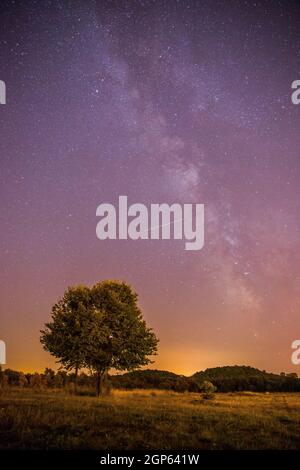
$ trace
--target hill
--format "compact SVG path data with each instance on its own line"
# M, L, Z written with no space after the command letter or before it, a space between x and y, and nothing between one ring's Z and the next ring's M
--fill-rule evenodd
M192 378L166 371L156 370L139 370L119 375L111 376L110 378L114 387L124 389L152 389L171 390L180 392L187 391L195 392L199 391L199 384Z
M278 374L270 373L248 366L236 366L231 366L219 367L207 369L196 373L190 377L185 376L166 371L154 370L142 370L126 373L122 375L111 376L112 383L115 388L131 389L138 388L147 389L152 388L179 391L190 391L195 392L200 391L204 381L210 381L217 387L218 392L249 391L263 392L270 391L287 392L300 391L300 380L296 374Z
M246 391L246 390L259 392L272 391L300 391L300 380L295 373L287 374L283 373L279 374L270 373L248 366L229 366L212 368L199 372L195 373L192 377L197 383L201 383L205 380L211 381L217 388L219 392L240 391Z

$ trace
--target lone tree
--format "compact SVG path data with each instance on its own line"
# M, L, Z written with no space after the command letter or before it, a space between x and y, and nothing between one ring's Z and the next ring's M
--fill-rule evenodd
M52 354L68 369L75 369L76 375L80 367L86 367L96 374L97 382L97 395L103 392L109 369L122 370L133 370L151 362L149 356L156 354L158 341L152 329L147 327L137 303L137 295L129 285L123 282L115 281L104 281L97 284L90 289L86 287L72 288L67 291L61 301L53 307L51 323L46 324L46 329L42 331L41 341L46 349ZM72 301L68 300L71 294Z

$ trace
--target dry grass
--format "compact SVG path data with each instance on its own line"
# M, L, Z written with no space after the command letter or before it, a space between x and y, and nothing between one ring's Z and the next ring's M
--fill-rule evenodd
M92 449L105 450L124 449L155 450L186 449L300 449L300 394L263 394L251 393L217 394L215 400L204 401L198 393L180 393L153 390L115 391L111 396L102 398L70 396L61 391L38 391L14 389L3 392L0 398L0 448L59 449Z

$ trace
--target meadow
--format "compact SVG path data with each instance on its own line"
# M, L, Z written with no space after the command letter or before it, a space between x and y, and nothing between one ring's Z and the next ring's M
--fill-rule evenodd
M198 393L149 390L135 390L131 391L115 390L109 395L96 398L83 393L81 397L72 395L63 390L38 390L15 388L8 388L0 393L0 449L70 449L127 450L245 449L300 449L300 393L253 393L249 392L217 393L213 400L206 400Z

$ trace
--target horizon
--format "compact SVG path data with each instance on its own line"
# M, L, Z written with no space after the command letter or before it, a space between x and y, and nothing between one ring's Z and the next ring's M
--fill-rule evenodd
M135 369L131 371L126 370L122 371L117 371L111 368L109 375L121 375L132 372L143 371L148 371L168 372L173 373L177 375L187 377L191 377L197 373L201 372L205 372L207 370L219 368L248 367L258 370L262 372L278 375L282 373L287 374L293 373L293 374L297 373L295 371L290 372L284 371L274 371L262 369L250 364L239 364L235 364L217 365L196 370L191 373L184 373L177 371L166 369L159 369L153 366L144 366ZM73 374L73 370L66 370L65 368L57 366L51 366L47 365L39 370L35 369L28 370L21 370L10 367L6 364L0 364L0 370L5 371L6 369L13 370L17 372L21 372L25 374L35 374L33 373L43 374L46 368L50 368L56 373L60 370L65 371L69 374ZM79 370L79 374L83 372L88 375L92 375L92 372L88 371L85 367ZM296 377L300 378L298 375L298 373Z

